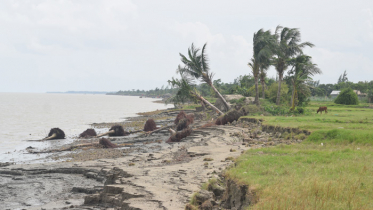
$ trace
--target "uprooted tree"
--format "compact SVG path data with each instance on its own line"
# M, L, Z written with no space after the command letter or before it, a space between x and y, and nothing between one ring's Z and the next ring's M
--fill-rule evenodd
M176 95L172 97L171 97L167 100L170 102L178 103L176 102L194 101L194 102L201 101L209 106L213 109L218 113L222 115L224 113L201 96L201 95L197 90L191 78L186 74L184 74L184 71L180 71L180 65L179 67L178 66L179 70L178 72L180 73L181 79L173 78L167 82L172 86L172 87L178 89Z
M214 75L210 70L207 56L205 52L207 43L206 45L205 43L201 51L200 50L199 48L194 47L194 46L193 42L190 48L188 48L188 57L180 53L182 63L184 64L184 67L179 67L176 72L181 72L186 74L195 79L199 79L203 82L204 82L210 86L216 94L222 101L227 110L231 108L225 99L216 88L213 83L213 77Z

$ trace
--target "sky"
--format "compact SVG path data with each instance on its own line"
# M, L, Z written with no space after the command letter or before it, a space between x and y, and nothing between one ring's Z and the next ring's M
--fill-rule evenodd
M220 79L224 82L231 82L240 75L249 74L251 69L246 65L252 56L252 35L261 28L273 31L279 25L291 28L299 28L303 41L312 42L316 46L304 50L324 73L313 78L321 83L336 83L340 75L346 70L348 79L353 82L373 80L373 0L348 1L344 0L284 0L280 1L268 0L257 1L243 0L226 1L214 0L191 0L185 1L171 0L4 0L0 2L0 92L36 92L59 91L112 91L136 89L146 90L167 85L167 80L177 76L176 68L181 63L179 53L185 54L192 43L201 48L206 43L211 70L215 75L214 79ZM276 77L276 72L273 67L268 73L270 77Z

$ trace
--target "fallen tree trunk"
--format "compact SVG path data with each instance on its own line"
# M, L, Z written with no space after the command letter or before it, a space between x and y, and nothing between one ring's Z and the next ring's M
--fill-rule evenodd
M87 143L85 144L80 144L68 147L69 148L57 149L50 150L44 151L32 151L28 150L29 153L35 154L44 153L61 152L66 151L70 151L74 149L82 148L84 147L93 146L97 147L101 145L98 143Z
M145 133L137 137L148 136L149 136L153 134L154 133L156 133L162 130L174 127L176 125L168 125L170 126L166 126L158 129L151 132Z

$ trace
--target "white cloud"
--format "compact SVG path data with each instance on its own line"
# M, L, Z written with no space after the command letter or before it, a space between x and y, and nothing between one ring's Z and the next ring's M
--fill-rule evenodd
M195 40L196 45L202 45L207 42L211 45L221 45L225 44L225 40L223 35L221 33L213 34L212 33L208 27L204 24L200 22L191 23L193 22L182 23L176 22L173 29L178 33L181 35L184 40Z
M211 69L216 75L214 79L218 79L220 78L225 82L232 82L234 78L238 77L241 74L249 74L249 69L247 64L252 54L252 44L241 35L231 35L233 34L224 35L221 33L213 33L208 26L200 22L188 22L186 23L176 23L173 29L174 30L181 35L184 41L191 44L193 42L198 47L202 47L204 43L208 43L207 51L210 61ZM185 53L188 49L184 49Z
M324 72L320 77L322 82L335 82L337 77L346 69L351 81L373 80L373 55L371 51L373 47L373 1L369 0L345 1L333 2L317 0L296 5L293 0L285 0L279 3L265 0L260 2L239 0L233 4L225 1L200 1L192 0L185 2L161 0L157 1L107 0L9 0L0 2L0 85L0 91L40 91L91 90L148 89L164 85L168 79L175 75L175 70L180 61L179 52L185 53L192 42L198 47L202 47L204 43L208 43L207 52L210 59L211 69L215 74L215 79L220 79L224 82L232 82L237 76L250 73L247 63L252 55L252 34L261 28L273 29L278 25L301 28L302 41L311 41L317 48L307 49L306 53L311 55ZM275 72L272 68L269 75L274 76Z
M75 1L71 0L49 1L45 0L31 1L26 1L17 0L13 1L2 1L0 4L0 27L4 29L7 33L1 35L17 45L23 45L31 50L35 50L36 53L45 53L49 48L51 53L55 53L55 49L62 48L66 48L75 50L80 49L92 48L90 41L97 42L101 41L110 42L115 40L119 36L125 34L132 23L130 22L138 17L136 5L128 0L113 0L107 1L103 0L89 1Z
M367 29L367 34L369 37L370 41L372 41L373 43L373 13L371 9L369 8L365 8L367 9L363 9L363 13L366 18L366 21L365 21Z
M367 57L362 54L358 53L332 51L328 49L320 48L314 48L313 51L313 61L318 64L319 68L323 71L322 75L315 76L315 80L320 80L321 83L336 83L339 77L345 70L347 71L349 80L354 82L363 81L371 81L373 78L373 61Z

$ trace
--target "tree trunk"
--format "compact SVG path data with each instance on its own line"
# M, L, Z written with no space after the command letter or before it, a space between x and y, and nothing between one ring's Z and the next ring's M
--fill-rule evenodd
M295 96L296 92L295 85L293 85L292 95L291 102L291 106L292 104L291 110L294 110L295 108Z
M281 84L283 75L279 73L278 88L276 103L276 105L280 105L281 93Z
M216 94L218 94L219 97L223 102L228 112L230 110L230 106L229 105L225 99L220 93L214 86L212 83L209 83L209 84L213 89Z
M261 79L262 91L262 98L265 99L265 84L263 79Z
M217 112L222 115L225 114L223 112L218 109L218 108L213 105L208 101L201 96L199 96L200 100L201 100L212 108Z
M97 137L101 137L109 134L116 133L114 132L116 131L113 130L109 131L105 133L99 134L101 135L97 135Z
M257 106L261 105L259 103L259 94L258 83L258 79L259 79L257 75L254 79L255 79L255 102Z

